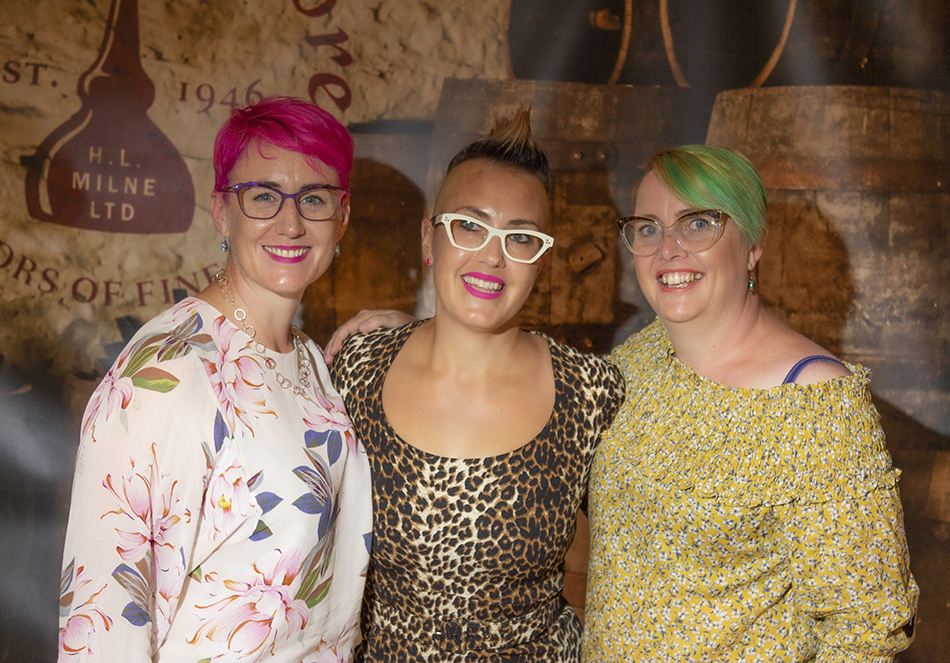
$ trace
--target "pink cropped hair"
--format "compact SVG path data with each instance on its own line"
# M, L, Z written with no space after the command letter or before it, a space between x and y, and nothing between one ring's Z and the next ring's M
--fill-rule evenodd
M316 159L336 171L342 188L349 191L349 179L353 163L353 140L348 130L326 111L315 105L301 99L284 96L268 96L252 106L235 109L219 131L214 143L213 162L215 174L215 190L221 191L231 184L228 179L237 161L253 141L258 141L303 154L312 166Z

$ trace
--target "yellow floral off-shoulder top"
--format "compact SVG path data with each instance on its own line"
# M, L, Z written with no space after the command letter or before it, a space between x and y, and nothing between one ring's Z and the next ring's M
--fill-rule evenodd
M918 590L910 571L897 479L868 389L868 370L848 364L854 375L805 386L791 384L764 390L732 389L703 378L676 359L666 330L658 320L614 350L611 357L627 381L626 401L597 452L590 481L591 548L584 643L585 660L596 663L639 661L717 661L770 662L890 661L911 642Z

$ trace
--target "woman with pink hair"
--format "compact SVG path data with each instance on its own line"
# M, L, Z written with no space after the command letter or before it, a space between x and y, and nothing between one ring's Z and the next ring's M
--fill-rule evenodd
M360 639L358 622L371 527L369 467L316 345L291 324L305 289L329 268L349 219L348 177L352 167L352 140L345 128L324 110L299 99L273 97L234 112L219 132L214 147L215 187L209 207L229 260L206 290L181 302L144 325L125 348L93 394L84 416L65 548L59 661L281 661L285 662L348 661Z

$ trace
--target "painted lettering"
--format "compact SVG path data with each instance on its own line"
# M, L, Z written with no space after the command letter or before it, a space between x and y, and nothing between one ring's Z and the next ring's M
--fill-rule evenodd
M205 276L208 281L208 286L212 283L214 279L214 275L220 268L217 263L212 263L214 264L203 267L202 270Z
M168 284L168 280L163 278L161 281L163 286L164 300L165 304L170 304L172 301L170 290Z
M341 66L345 67L353 63L353 58L349 52L338 45L348 40L348 35L342 28L338 28L337 33L312 36L305 37L305 41L309 44L315 47L326 45L331 46L337 50L338 54L330 58Z
M153 281L142 281L136 283L139 299L139 307L145 307L145 297L153 295L151 288ZM148 285L148 290L146 293L145 288Z
M101 146L97 148L90 146L89 157L89 163L93 163L102 164L102 148Z
M36 263L25 255L21 257L20 262L13 275L14 280L17 280L21 273L25 275L25 282L28 286L31 283L32 273L37 267Z
M0 249L4 249L8 252L6 258L0 264L0 268L4 268L8 266L12 261L14 256L14 252L12 247L4 242L0 241Z
M322 16L330 12L336 4L336 0L326 0L317 6L309 9L303 7L300 0L293 0L294 7L302 14L309 17L317 17Z
M86 277L81 277L73 283L71 291L72 293L73 299L81 303L91 303L96 297L98 293L98 286L96 282ZM80 289L82 283L88 283L90 287L91 291L88 296L83 296Z
M19 70L19 63L14 60L9 60L4 65L4 71L3 82L14 84L20 80L21 76Z
M72 181L73 189L78 189L89 190L90 184L90 177L89 173L80 174L74 170Z
M59 276L59 271L52 268L46 268L41 273L43 281L38 287L39 291L45 294L49 294L56 291L58 289L54 279Z
M345 111L352 103L352 93L350 88L346 81L340 77L329 73L319 73L313 75L309 81L308 90L311 101L318 103L316 97L318 90L323 90L337 106L341 111ZM340 93L335 95L331 88L339 89Z
M121 294L121 290L122 282L118 281L107 281L104 283L105 287L105 305L112 305L113 296L118 298ZM113 286L117 288L117 290L113 290Z
M14 84L19 82L22 77L21 67L32 68L32 75L29 81L29 85L34 86L40 85L40 71L48 69L50 65L36 62L19 62L15 60L8 60L3 67L4 74L2 79L4 82ZM55 87L56 83L51 84Z
M203 286L213 284L214 274L219 267L215 262L187 274L158 279L151 279L135 282L136 303L122 301L124 282L120 280L98 281L88 276L82 276L65 282L59 268L44 267L26 255L18 254L10 244L0 240L0 269L11 268L13 279L46 295L67 290L74 301L85 304L95 303L101 291L103 297L99 302L104 306L124 307L132 304L140 308L156 305L158 300L163 299L166 306L178 299L198 293ZM156 283L161 283L161 292L156 292Z
M111 175L107 177L106 186L106 192L111 193L122 193L128 195L138 195L139 178L135 177L125 177L121 189L116 188L116 184ZM90 173L82 173L73 171L72 184L73 189L80 189L90 191L91 177ZM143 183L143 191L142 195L155 196L154 188L156 179L152 178L146 178ZM100 173L96 180L96 191L102 191L102 175Z
M198 279L197 272L192 273L193 282L188 282L185 278L181 276L177 276L176 279L177 284L183 286L187 289L192 289L196 295L200 290L198 283Z
M125 149L123 148L124 149L120 149L120 163L119 165L123 167L128 167L132 164L127 163L125 160Z
M35 86L39 85L39 73L40 69L48 69L49 65L40 63L29 63L29 62L24 65L28 67L33 67L33 75L31 80L30 85Z
M113 217L113 211L116 207L116 202L107 201L102 203L104 210L106 219L111 220ZM134 215L134 207L123 202L122 212L122 220L130 220ZM101 214L97 211L96 200L90 200L90 218L97 219L103 218Z

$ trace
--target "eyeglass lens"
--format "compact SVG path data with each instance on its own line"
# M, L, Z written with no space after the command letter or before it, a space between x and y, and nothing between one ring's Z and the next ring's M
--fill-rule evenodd
M699 252L709 249L721 235L722 221L708 212L689 214L678 219L670 228L666 228L656 220L643 218L633 218L624 224L622 230L624 241L633 252L639 255L652 255L660 249L665 232L672 232L674 237L683 248L690 252Z
M545 247L542 238L515 230L513 231L498 231L504 237L504 251L509 258L517 261L532 262L543 253ZM455 218L449 221L449 228L455 244L460 248L471 250L477 250L485 246L490 239L491 235L489 228L472 220Z
M261 220L273 218L277 215L286 199L293 198L302 218L313 221L321 221L331 219L337 211L342 194L339 190L319 188L305 189L299 192L286 194L270 187L258 185L252 185L238 189L238 195L241 209L248 217Z

